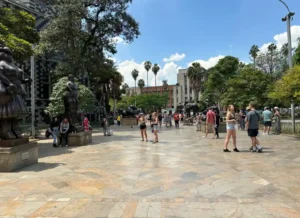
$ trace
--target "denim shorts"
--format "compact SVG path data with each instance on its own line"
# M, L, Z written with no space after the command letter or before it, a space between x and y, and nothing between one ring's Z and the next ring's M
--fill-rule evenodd
M155 130L153 131L158 130L158 125L153 125L153 130Z
M227 123L227 130L235 130L235 124Z

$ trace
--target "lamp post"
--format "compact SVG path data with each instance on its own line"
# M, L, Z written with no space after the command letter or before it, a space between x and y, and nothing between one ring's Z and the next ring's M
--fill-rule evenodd
M290 22L295 14L294 12L290 12L289 8L286 3L282 0L279 0L280 2L284 4L288 11L288 14L283 18L282 19L283 22L286 22L287 26L287 30L288 46L288 58L289 66L290 70L293 66L292 59L292 48L291 33L291 29ZM295 132L295 108L293 100L291 103L291 112L292 126L292 130L294 134Z

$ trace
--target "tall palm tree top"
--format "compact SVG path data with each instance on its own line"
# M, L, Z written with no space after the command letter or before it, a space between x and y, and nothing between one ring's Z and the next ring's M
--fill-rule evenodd
M201 67L200 63L196 62L192 63L192 66L189 67L187 72L188 76L192 79L202 79L205 75L206 70L202 67Z
M158 71L159 73L160 68L158 64L154 64L152 68L153 73L156 75L157 75Z
M146 61L144 64L144 68L145 68L147 72L151 69L152 65L153 64L149 61Z
M135 69L132 71L132 76L134 79L135 80L136 80L139 74L139 71Z
M257 45L253 45L250 50L249 53L252 57L257 56L257 53L260 51L258 46Z
M138 85L141 89L144 88L145 85L145 81L143 79L139 79L138 81Z

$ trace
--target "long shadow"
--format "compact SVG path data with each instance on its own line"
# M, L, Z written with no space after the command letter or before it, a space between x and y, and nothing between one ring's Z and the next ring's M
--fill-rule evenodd
M49 157L52 156L56 156L60 155L73 153L73 151L68 148L73 148L71 147L56 147L58 148L53 147L52 143L50 142L48 143L44 143L39 146L39 158Z
M15 172L22 172L26 171L31 172L40 172L46 170L52 169L62 165L66 165L62 163L50 163L40 162L34 165L32 165L17 171Z

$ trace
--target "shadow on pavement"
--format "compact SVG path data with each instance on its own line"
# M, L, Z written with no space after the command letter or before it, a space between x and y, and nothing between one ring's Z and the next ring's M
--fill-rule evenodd
M20 170L15 172L22 172L26 171L33 172L38 172L51 169L55 168L62 165L66 165L62 163L50 163L40 162L34 165L29 166L25 168L23 168Z

